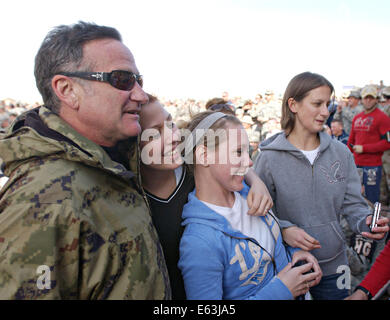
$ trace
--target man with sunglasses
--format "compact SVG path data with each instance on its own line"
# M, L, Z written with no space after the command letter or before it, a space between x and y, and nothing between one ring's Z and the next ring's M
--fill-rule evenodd
M43 106L21 115L0 139L0 156L4 161L4 173L10 177L0 194L0 299L168 299L171 295L166 267L156 232L153 226L144 194L140 186L137 136L140 132L139 117L140 106L149 100L142 88L142 80L131 52L122 42L120 34L115 29L90 23L80 22L70 26L58 26L47 35L35 58L35 80L44 102Z

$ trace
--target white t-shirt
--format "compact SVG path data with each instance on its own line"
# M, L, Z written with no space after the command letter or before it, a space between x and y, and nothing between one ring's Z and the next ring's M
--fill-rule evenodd
M265 249L272 254L275 246L275 243L272 235L268 227L264 221L260 218L255 216L251 216L247 214L249 209L247 204L247 200L243 197L238 192L234 192L235 198L234 204L232 208L227 207L219 206L202 201L206 205L211 209L226 218L234 229L239 231L243 234L249 237L254 239Z
M310 161L311 165L313 165L315 158L316 158L320 148L320 146L319 145L316 149L308 151L304 150L300 150L308 159Z

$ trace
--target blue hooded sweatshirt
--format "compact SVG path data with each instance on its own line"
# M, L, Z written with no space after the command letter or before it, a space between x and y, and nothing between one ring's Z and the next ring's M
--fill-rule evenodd
M277 220L269 214L258 218L263 220L269 228L274 239L275 245L274 252L268 253L255 239L251 238L232 228L230 224L226 218L212 210L197 198L196 189L189 194L189 200L183 210L183 215L185 230L180 243L180 259L178 264L183 276L187 298L196 300L243 299L269 300L274 299L293 299L291 292L276 275L291 261L292 254L297 250L290 247L285 247ZM248 194L249 188L245 184L240 193L245 199Z

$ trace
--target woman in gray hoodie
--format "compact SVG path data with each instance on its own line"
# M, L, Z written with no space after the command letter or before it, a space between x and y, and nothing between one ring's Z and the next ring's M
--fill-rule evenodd
M281 123L283 131L267 140L261 145L261 151L254 166L255 171L265 183L274 201L274 211L280 220L285 242L294 247L300 247L305 250L312 250L312 254L317 258L323 273L322 281L309 291L314 299L342 299L348 296L348 284L343 273L348 269L348 262L345 250L345 243L340 223L340 214L344 214L353 231L371 239L382 239L389 228L387 218L381 218L378 222L378 227L372 230L376 233L370 233L368 226L371 220L370 210L361 194L361 185L352 154L345 145L335 140L322 131L324 125L329 115L328 108L334 89L331 83L321 75L305 72L294 77L288 85L283 98Z

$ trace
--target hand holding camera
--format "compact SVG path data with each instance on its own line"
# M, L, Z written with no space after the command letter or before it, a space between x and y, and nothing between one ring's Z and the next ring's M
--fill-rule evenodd
M310 287L317 285L321 279L322 275L322 272L315 257L308 252L302 250L295 252L295 253L291 262L277 275L282 282L286 285L291 292L294 297L295 298L299 297L299 299L304 298L301 296L309 291Z
M370 226L370 232L362 232L362 235L365 237L376 240L380 240L384 238L385 234L389 231L389 219L386 217L382 217L380 216L381 204L377 201L374 206L374 210L373 215L369 215L366 220L366 224Z
M374 212L372 218L372 220L370 224L370 231L373 232L373 229L377 227L377 221L379 220L381 207L381 203L377 202L376 201L374 208Z

